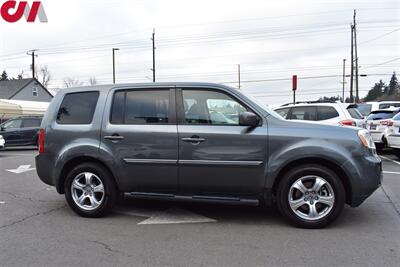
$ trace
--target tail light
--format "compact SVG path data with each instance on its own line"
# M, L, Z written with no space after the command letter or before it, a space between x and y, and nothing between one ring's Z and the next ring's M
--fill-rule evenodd
M343 120L338 123L342 126L356 126L356 124L354 120L347 119L349 120Z
M44 129L40 128L42 129L39 129L38 138L38 150L39 154L45 153L44 152L44 140L45 136Z
M380 122L381 125L388 126L392 126L393 125L393 121L389 120L384 120Z

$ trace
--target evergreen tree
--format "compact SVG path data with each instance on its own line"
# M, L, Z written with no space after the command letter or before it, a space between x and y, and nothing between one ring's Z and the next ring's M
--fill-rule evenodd
M0 77L0 81L4 81L8 80L8 75L6 71L4 70L1 75Z
M381 80L377 83L375 83L375 84L369 91L367 95L364 100L365 101L371 101L375 100L383 95L386 90L386 84Z
M399 93L400 86L397 79L396 74L395 72L394 72L389 83L387 90L387 94L390 95L395 95Z

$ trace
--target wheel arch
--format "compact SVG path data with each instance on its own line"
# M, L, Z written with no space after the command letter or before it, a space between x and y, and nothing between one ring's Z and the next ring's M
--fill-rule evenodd
M275 196L279 184L282 178L287 172L296 167L303 165L310 164L314 164L323 166L329 169L335 173L339 178L343 184L346 193L345 200L347 204L351 203L352 195L352 186L349 178L345 171L339 165L332 161L325 159L326 158L306 157L308 158L303 158L292 161L288 163L283 167L281 169L275 179L273 183L272 190L272 194Z
M68 173L71 169L83 163L93 163L98 164L105 168L111 175L114 182L116 188L119 190L119 188L115 175L112 171L112 169L108 167L105 163L97 158L96 158L89 156L78 156L68 160L64 165L61 170L58 181L56 185L57 192L61 194L65 194L64 185L65 181Z

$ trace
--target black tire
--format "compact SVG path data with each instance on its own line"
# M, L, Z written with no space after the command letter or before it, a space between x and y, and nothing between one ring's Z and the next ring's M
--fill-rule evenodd
M67 175L64 186L65 192L65 196L68 204L74 212L83 217L96 218L105 216L114 206L118 198L118 191L115 185L112 175L106 168L99 164L93 163L83 163L71 169ZM96 208L92 210L85 210L79 207L75 202L72 196L71 186L73 181L76 176L85 172L90 172L96 175L100 179L103 184L104 188L104 196L102 201L100 205Z
M339 177L331 170L323 166L315 164L307 164L296 167L283 175L277 190L277 206L282 216L295 226L303 228L323 228L331 223L339 216L343 209L345 202L345 190ZM328 182L333 190L335 198L331 210L323 217L317 220L307 220L297 215L292 209L289 204L289 194L291 186L299 179L306 176L318 176L322 178L327 182Z
M392 150L393 154L397 156L398 159L400 159L400 149L393 148Z
M375 143L376 150L380 152L385 148L385 144L383 143Z

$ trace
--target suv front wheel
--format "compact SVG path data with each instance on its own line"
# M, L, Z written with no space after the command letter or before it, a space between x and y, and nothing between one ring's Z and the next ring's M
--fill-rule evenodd
M277 203L280 213L294 225L305 228L322 228L334 221L339 215L343 209L345 201L345 190L341 181L337 175L329 169L323 166L313 164L309 164L297 167L286 173L279 185L277 193Z
M112 176L109 171L99 164L91 163L83 163L73 168L67 175L65 183L65 197L70 207L79 215L85 217L101 217L111 210L117 199L117 190L112 179Z

